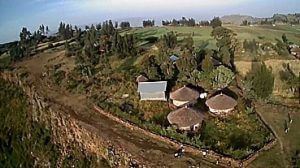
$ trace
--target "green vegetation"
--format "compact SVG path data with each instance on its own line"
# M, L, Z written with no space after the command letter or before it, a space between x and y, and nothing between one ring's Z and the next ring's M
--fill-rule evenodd
M144 74L151 80L168 80L170 89L188 84L192 85L195 87L201 87L208 91L222 90L231 87L237 88L234 82L235 77L234 68L234 53L237 45L235 35L232 31L224 27L218 26L212 31L211 35L215 40L219 50L214 50L206 48L207 44L202 43L200 48L195 49L193 34L182 36L178 33L170 31L162 31L160 36L156 35L157 39L153 40L149 40L149 37L154 37L153 33L156 33L157 28L146 28L141 31L138 29L132 29L119 32L119 30L114 28L112 23L109 21L103 24L99 30L92 27L75 40L74 46L83 46L83 53L73 56L76 61L76 66L70 73L65 73L61 72L60 66L52 69L54 82L59 82L62 87L66 87L69 91L83 93L87 94L88 97L101 108L154 133L176 140L180 142L202 148L208 148L230 156L236 159L242 159L260 148L272 139L268 131L251 112L246 113L246 107L240 108L234 116L230 119L222 121L215 119L209 119L206 126L197 132L183 132L178 130L169 124L166 117L171 110L167 102L154 102L140 101L138 93L136 91L137 85L135 81L138 74ZM148 40L148 44L155 45L155 49L150 49L141 44L143 40ZM180 56L175 64L168 58L173 54ZM214 66L212 58L219 60L222 65L218 66ZM247 137L247 141L240 142L236 139ZM102 52L89 52L92 47L97 51L102 50ZM199 106L205 106L205 104L200 102ZM138 65L135 60L140 60ZM79 43L83 40L83 45ZM97 60L91 62L90 59ZM180 27L174 27L175 30ZM244 104L241 100L240 104ZM219 137L216 141L215 137Z
M137 85L135 81L137 76L142 74L151 80L168 80L168 90L188 84L205 90L209 92L232 90L242 90L247 93L241 93L265 99L270 97L273 91L274 83L274 77L271 70L267 68L265 64L255 67L247 78L248 85L241 89L235 80L238 76L235 66L236 59L255 60L264 60L270 58L271 52L275 53L274 57L285 59L290 59L287 52L287 46L290 40L296 43L300 41L298 37L291 37L296 31L292 28L283 26L281 30L275 30L286 35L280 35L281 40L276 40L278 34L272 37L266 37L257 30L269 31L269 27L259 26L251 28L247 27L223 27L219 18L214 18L210 24L213 28L207 26L203 27L196 27L193 23L193 19L180 21L190 27L180 26L170 26L170 22L165 21L166 27L154 27L154 21L150 20L142 22L145 28L129 28L128 22L123 23L120 30L110 21L86 27L86 31L82 31L76 27L74 32L71 25L60 24L60 39L67 39L72 38L73 42L65 41L66 57L76 60L75 68L70 70L61 69L61 64L48 69L55 84L65 87L71 92L86 94L91 100L103 109L110 112L143 128L166 137L201 148L208 148L237 159L242 159L258 150L273 139L270 133L259 120L250 106L246 106L241 94L235 96L241 100L238 104L239 108L235 112L235 114L225 119L208 119L205 126L198 132L182 132L169 125L166 116L171 110L167 102L141 102L136 91ZM282 72L283 79L294 89L298 87L298 77L292 73ZM251 40L241 38L239 31L249 31L251 35ZM180 58L175 63L171 62L169 57L174 54ZM74 149L74 155L82 158L81 153ZM198 102L198 106L205 106L204 102ZM71 163L67 160L63 163L67 166ZM19 49L12 48L11 54ZM242 55L242 47L247 53ZM78 165L84 166L80 159ZM251 58L246 54L251 52ZM298 154L294 154L297 161ZM217 66L214 61L218 61ZM26 35L26 31L22 32Z
M266 143L270 142L272 139L268 130L264 128L261 124L257 122L257 118L254 113L252 109L249 108L244 111L240 112L239 115L230 116L224 120L214 119L206 121L206 125L201 138L207 148L212 148L221 153L232 156L237 159L241 159L250 154L258 150L263 147Z
M26 97L21 89L16 87L0 78L0 167L35 167L33 166L44 167L46 166L57 167L58 159L62 157L60 151L60 146L53 143L53 137L51 129L43 123L32 120L32 116L29 104ZM97 161L97 157L93 155L90 155L81 150L80 147L76 145L70 148L71 153L67 157L63 159L63 167L92 167L101 165L107 167L101 162Z
M247 80L250 84L250 90L249 92L253 91L256 96L260 98L265 99L269 97L272 94L274 86L274 77L271 70L267 68L267 66L263 63L257 67L252 67L252 72L249 72L249 75L247 76Z

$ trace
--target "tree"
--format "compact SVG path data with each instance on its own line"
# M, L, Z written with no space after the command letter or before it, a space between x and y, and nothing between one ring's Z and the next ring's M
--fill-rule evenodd
M121 29L130 28L131 26L130 27L130 22L121 22L120 25Z
M161 78L160 68L156 61L155 57L154 55L150 55L152 56L147 57L144 59L141 67L141 71L146 74L149 79L154 80L160 80Z
M26 27L23 27L21 32L20 35L20 48L23 53L22 55L25 56L29 56L31 51L30 46L31 46L30 41L31 43L31 35L30 31L28 31Z
M249 21L245 20L244 19L241 25L242 26L247 26L251 24Z
M275 38L277 39L275 39L277 42L275 46L275 49L279 56L285 56L289 55L288 48L288 44L285 43L279 39Z
M196 69L197 69L197 63L195 58L191 51L187 49L184 49L183 53L180 58L181 59L177 60L176 64L178 69L181 74L181 75L185 75L189 76L192 71Z
M223 64L230 67L231 65L231 57L228 47L225 46L220 49L220 53L221 59Z
M215 28L214 28L211 34L216 40L217 42L216 44L219 49L220 53L223 63L229 67L233 70L235 70L234 61L234 54L236 49L237 43L236 34L231 30L220 26ZM229 57L228 57L228 53L229 53ZM230 57L229 61L228 60ZM229 63L230 61L230 65Z
M93 65L98 64L99 60L99 55L97 54L98 50L98 47L96 37L96 30L94 27L88 31L85 36L84 47L83 49L83 53L85 57L85 62L93 64Z
M210 23L213 29L217 27L218 27L222 26L222 22L219 17L214 17L211 21Z
M286 36L286 34L283 34L282 37L283 44L284 42L287 46L289 43L289 42Z
M280 79L285 82L288 88L291 89L294 94L297 94L298 92L298 97L300 97L300 74L299 72L298 76L294 73L290 66L290 64L283 64L283 68L284 68L283 70L279 72L280 76ZM299 102L300 104L300 99Z
M254 91L255 95L259 97L260 98L265 99L269 97L272 94L274 85L274 75L272 74L272 70L268 68L267 67L264 62L262 64L252 70L248 76L249 76L249 79L248 79L251 83L252 90Z
M168 32L168 33L163 35L159 40L159 46L163 48L170 48L172 49L176 47L177 43L177 37L173 31L172 32Z
M220 66L218 67L212 71L211 79L212 81L212 85L214 89L216 89L220 90L225 88L229 86L232 81L234 80L235 76L235 74L229 69L224 66Z
M48 26L46 26L46 34L49 34L50 31Z
M191 52L194 50L193 45L194 45L194 41L192 37L190 36L186 37L185 37L182 42L181 48L182 50L187 49Z
M97 24L96 25L96 29L99 31L101 28L101 23Z
M213 56L211 55L213 54L211 50L210 52L206 54L204 60L202 61L202 65L201 67L204 72L208 72L207 73L212 71L214 67L211 56Z
M153 27L155 25L155 21L153 20L146 20L144 21L143 22L143 27Z

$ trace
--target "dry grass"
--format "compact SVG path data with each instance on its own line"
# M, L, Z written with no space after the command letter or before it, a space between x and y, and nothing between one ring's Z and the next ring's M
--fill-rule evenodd
M273 90L274 95L288 96L292 96L292 95L284 86L284 81L283 83L280 79L279 73L282 69L283 71L283 64L290 64L292 69L296 74L300 73L300 60L283 60L271 59L266 61L265 62L265 63L267 66L272 68L272 71L275 77L274 92ZM242 76L246 76L247 73L251 70L253 62L249 61L236 61L235 64L238 71ZM259 64L258 62L254 62L254 64Z

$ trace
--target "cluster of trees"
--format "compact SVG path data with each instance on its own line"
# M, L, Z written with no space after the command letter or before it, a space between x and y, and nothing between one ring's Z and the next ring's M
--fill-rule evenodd
M120 25L121 29L130 28L131 26L130 27L130 22L121 22Z
M46 36L43 34L47 34L48 31L49 33L49 29L47 25L46 27L46 31L44 25L41 25L37 31L34 31L33 35L26 27L23 27L19 35L20 39L17 43L12 44L9 49L9 52L12 59L10 60L15 61L16 61L24 57L30 56L31 53L34 47L35 49L40 41L41 42Z
M74 31L71 24L66 24L62 22L61 22L58 29L58 33L61 38L61 39L65 40L69 39L73 37L73 33Z
M176 47L177 43L177 35L172 31L173 32L168 32L168 33L163 35L160 39L159 45L163 45L160 47L174 49Z
M219 51L219 55L222 62L226 67L230 68L234 71L235 70L234 61L234 56L237 44L236 34L231 30L226 28L222 27L219 19L215 18L215 21L211 23L214 28L211 34L216 40L217 41L216 45L217 45Z
M285 34L283 34L282 37L282 39L277 39L276 37L275 41L276 39L276 43L274 47L273 48L278 54L280 56L284 56L289 55L289 42Z
M251 22L246 20L243 20L241 26L246 26L251 25Z
M289 88L295 95L299 97L299 103L300 101L300 72L298 75L294 73L292 69L291 68L290 64L283 64L283 68L285 68L279 73L280 75L280 79L286 83L287 88Z
M41 32L42 35L47 35L49 32L50 31L48 26L45 27L43 24L39 26L39 30L37 31Z
M214 17L210 22L210 26L211 24L212 28L221 27L222 26L222 22L219 17Z
M163 26L189 26L191 27L199 25L200 26L212 26L214 28L222 25L222 23L219 17L215 17L210 21L204 21L206 20L201 21L197 24L195 20L196 19L190 18L188 18L188 19L184 17L181 18L183 19L178 20L174 19L169 21L167 20L163 20L162 23Z
M268 68L263 62L258 64L253 63L252 65L252 69L247 75L246 80L248 83L248 85L246 89L248 89L248 91L247 91L250 96L254 96L260 98L265 99L267 98L272 94L274 86L274 76L271 68Z
M155 26L155 21L153 20L144 20L143 23L143 27L151 27Z
M210 22L208 21L200 21L199 24L201 26L210 26Z
M174 19L171 21L166 20L164 21L163 19L162 24L164 26L171 26L169 25L175 26L179 26L177 25L184 26L196 26L196 22L195 19L191 18L188 18L188 19L184 17L181 18L183 19L178 20Z
M67 42L65 46L67 55L76 55L78 59L77 60L79 63L89 65L89 64L94 65L98 64L101 58L101 55L108 55L113 53L117 55L121 58L125 58L127 56L135 56L138 51L136 43L136 39L133 34L129 34L121 35L113 24L111 20L102 23L97 26L91 25L87 30L83 32L75 27L74 37L75 37L76 44L69 45Z
M137 54L136 38L135 37L133 34L126 34L123 36L122 36L117 32L119 31L115 31L115 33L113 37L112 44L112 51L116 53L121 58L125 58L126 56L135 55Z
M262 25L270 25L275 24L275 21L274 20L270 20L266 18L266 19L260 21L259 23Z
M181 43L178 43L176 35L172 32L166 34L159 39L158 45L158 54L149 56L143 60L142 71L144 73L152 80L158 80L162 79L167 80L177 80L187 82L192 84L196 86L200 86L206 89L222 89L228 87L234 79L235 75L231 68L232 68L231 64L230 49L234 47L235 43L233 43L234 39L234 34L230 31L220 26L219 26L214 29L221 29L216 31L211 35L216 37L219 44L220 48L227 46L229 60L227 61L224 57L221 52L215 51L208 49L203 48L198 51L195 51L193 46L194 42L191 36L184 38ZM174 65L170 58L168 58L172 55L172 51L178 47L182 50L180 51L179 58ZM224 66L215 67L212 59L219 54L220 56L219 60L225 59L225 61L223 61Z

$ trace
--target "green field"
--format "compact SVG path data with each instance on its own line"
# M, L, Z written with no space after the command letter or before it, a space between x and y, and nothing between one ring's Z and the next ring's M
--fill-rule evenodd
M275 40L276 38L281 39L282 34L286 34L287 38L291 41L297 44L300 44L300 26L299 26L279 25L274 27L272 26L252 26L254 27L246 26L228 26L230 25L226 26L226 27L232 30L236 33L239 40L245 40L254 39L258 40L262 42L276 42Z
M272 26L254 26L252 27L248 26L244 26L224 25L225 27L230 29L234 31L237 35L238 40L243 41L246 39L249 40L255 39L261 42L276 42L275 38L281 39L282 34L286 34L287 38L292 42L296 44L300 44L300 26L279 25L274 27ZM212 27L177 27L168 26L164 27L157 27L135 28L125 32L128 33L135 33L139 39L144 39L152 36L155 37L159 37L166 33L171 31L175 32L178 36L178 40L180 40L187 36L192 36L194 40L194 45L196 48L200 46L205 42L209 42L208 48L216 48L215 41L210 35L212 30Z
M276 131L283 146L282 150L280 146L280 142L277 143L276 146L269 151L265 152L256 160L251 164L251 167L256 168L270 167L274 168L295 167L295 165L292 165L292 158L295 157L296 150L300 151L300 134L299 130L300 126L300 108L285 107L280 105L271 105L263 104L263 106L258 106L257 110L261 112L262 115L269 124L273 127L275 132ZM284 131L284 124L285 120L288 120L288 113L290 113L293 121L291 124L287 124L290 129L287 135ZM296 166L300 167L300 159L298 155Z

